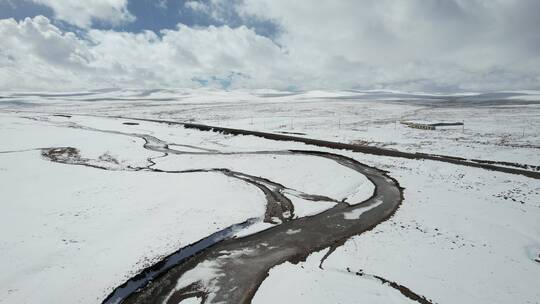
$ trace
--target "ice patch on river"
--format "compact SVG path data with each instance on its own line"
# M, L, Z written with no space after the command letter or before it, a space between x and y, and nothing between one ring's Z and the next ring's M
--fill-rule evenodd
M274 224L268 223L261 220L253 224L248 227L241 230L234 234L234 237L240 238L246 236L265 230L274 226L276 225Z
M177 291L187 287L194 283L198 284L205 287L205 289L208 293L207 301L211 304L214 297L214 291L216 291L220 288L216 286L216 282L218 278L219 278L225 275L219 268L219 263L216 261L209 261L207 260L197 265L194 269L190 270L183 275L177 282L176 286L166 298L162 303L168 303L169 298Z
M194 297L186 299L185 299L180 302L179 304L201 304L202 300L202 298L198 297Z
M359 219L362 214L377 207L378 206L384 202L381 200L376 200L374 203L368 206L364 207L360 207L353 210L352 211L343 213L345 219L350 220L355 220Z

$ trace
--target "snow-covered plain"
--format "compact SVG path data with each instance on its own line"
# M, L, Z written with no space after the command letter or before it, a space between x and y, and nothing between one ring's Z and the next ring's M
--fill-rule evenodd
M539 303L540 291L536 286L540 271L539 259L540 249L540 182L529 178L451 165L430 161L415 161L349 154L368 164L387 170L405 187L404 200L400 208L391 219L380 224L372 230L352 238L328 257L323 264L323 269L318 269L322 254L316 254L305 262L298 265L287 263L272 269L268 280L264 281L253 303L272 303L297 300L301 298L312 299L317 303L337 302L342 303L409 303L409 299L403 297L396 299L394 290L388 287L381 291L382 283L365 276L361 277L354 274L360 271L396 282L437 303ZM292 285L283 282L294 281Z
M436 303L539 303L540 251L540 180L432 161L400 159L333 150L289 142L276 142L251 136L231 136L142 121L75 115L69 117L48 115L54 113L154 118L284 133L343 142L353 142L415 152L424 152L540 166L540 92L513 92L444 96L417 93L340 91L291 93L270 91L238 92L175 90L110 90L106 91L65 94L4 94L0 102L0 207L0 266L0 303L99 303L112 289L149 264L182 247L229 225L264 215L265 197L254 187L216 173L164 174L121 170L147 165L150 157L156 169L183 170L198 168L225 168L271 179L292 189L286 194L294 203L296 217L318 213L336 204L332 201L308 201L294 195L296 191L327 196L335 200L362 201L374 190L366 178L328 161L303 155L269 154L249 154L256 151L315 150L341 154L386 171L404 187L404 201L394 216L370 231L352 238L330 255L319 269L324 250L297 265L286 263L273 268L254 298L254 303L298 302L313 303L409 303L414 302L372 276L396 282ZM113 171L50 162L42 158L37 148L75 146L86 159L115 159L117 163L100 162L117 170ZM170 143L170 149L192 153L219 152L223 155L184 154L167 156L141 148L145 141L132 133L152 135ZM412 129L399 124L399 120L465 121L465 127L431 131ZM260 223L238 235L268 228L270 224Z
M284 92L271 90L243 91L189 90L123 90L111 89L98 91L63 93L5 93L0 108L36 111L76 112L103 115L113 115L157 118L274 132L298 133L302 136L345 142L353 142L414 152L422 152L510 162L523 162L533 165L540 165L540 136L537 131L540 127L540 91L522 91L483 93L464 93L451 95L381 91L328 91ZM431 122L464 122L466 127L448 128L435 131L412 129L398 123L410 120L421 120Z
M296 196L297 192L328 196L336 200L362 201L371 195L374 187L364 176L328 160L305 156L261 154L172 155L166 156L143 148L144 141L129 134L152 134L167 139L175 139L178 144L200 144L205 151L215 148L232 151L237 138L150 123L135 126L123 124L124 120L40 115L0 114L0 191L2 195L0 219L0 258L3 270L0 276L1 301L7 303L34 303L39 300L48 303L98 303L115 287L144 268L178 249L230 225L242 222L249 218L262 218L265 211L265 197L256 187L216 172L197 172L174 174L156 172L134 171L129 168L148 165L150 158L158 169L175 170L226 168L271 179L292 187L286 194L297 207L295 216L304 216L320 212L334 205L334 201L308 201ZM40 148L74 147L80 150L81 157L92 160L90 164L104 166L110 170L50 162L42 157ZM277 149L264 140L248 139L253 149ZM272 225L259 223L240 235L267 228ZM78 291L66 296L66 289ZM320 171L332 172L321 176ZM214 139L203 138L210 134Z
M0 180L1 206L0 221L1 303L98 303L115 287L144 267L161 257L227 226L264 213L264 196L255 189L243 183L213 173L197 173L181 175L167 175L150 172L109 171L49 162L41 158L39 150L0 154ZM147 151L141 148L142 143L133 142L128 138L73 129L53 127L23 119L1 116L1 151L61 146L76 146L88 156L111 152L122 162L128 162L132 165L146 161ZM206 191L205 186L210 184L215 191Z

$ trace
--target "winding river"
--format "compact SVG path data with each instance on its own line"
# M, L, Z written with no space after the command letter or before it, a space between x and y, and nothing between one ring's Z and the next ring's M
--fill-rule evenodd
M188 174L193 172L210 171L243 181L256 187L266 195L266 208L264 221L280 225L241 238L233 237L237 231L254 223L257 219L250 219L217 232L195 243L180 249L156 264L146 269L117 288L104 300L102 304L123 303L159 303L176 304L187 298L197 297L204 303L249 303L271 268L287 261L294 262L305 260L311 253L329 248L327 256L348 239L372 228L390 217L399 207L403 199L402 190L397 182L383 171L363 164L351 158L334 153L298 150L275 151L236 152L240 154L262 154L299 155L324 158L351 169L367 177L376 186L372 196L362 202L339 202L327 197L300 192L271 180L224 168L177 171L170 171L153 168L156 163L150 158L146 167L129 167L122 170L160 172L166 174ZM135 137L143 139L145 149L162 153L162 158L172 154L194 153L203 155L236 154L203 149L199 152L183 152L169 148L171 144L150 135L96 129L71 123L70 127ZM101 166L81 157L79 151L72 147L42 148L42 156L52 161L66 164L87 166L99 169L110 170L107 166ZM299 218L294 218L294 206L284 193L295 195L312 201L333 200L336 204L331 208L316 215ZM420 299L424 297L414 295Z

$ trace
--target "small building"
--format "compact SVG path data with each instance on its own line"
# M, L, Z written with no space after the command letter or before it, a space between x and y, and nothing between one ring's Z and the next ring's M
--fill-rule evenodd
M438 128L447 127L462 126L465 124L462 122L434 122L436 123L430 122L407 121L403 121L400 123L412 128L428 130L434 130Z

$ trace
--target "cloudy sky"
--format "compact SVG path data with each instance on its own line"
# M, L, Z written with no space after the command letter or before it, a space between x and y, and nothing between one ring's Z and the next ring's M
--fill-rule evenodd
M149 88L213 87L226 89L247 88L268 88L285 90L332 89L393 89L411 91L437 91L441 92L540 89L540 0L322 0L210 0L206 1L150 0L0 0L0 90L74 90L110 87Z

